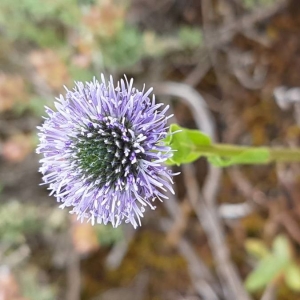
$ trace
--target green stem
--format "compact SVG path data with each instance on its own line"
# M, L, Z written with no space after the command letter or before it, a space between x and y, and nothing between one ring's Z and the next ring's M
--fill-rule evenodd
M210 163L217 167L226 167L239 164L266 164L272 162L300 162L300 148L284 148L262 147L242 146L227 144L213 144L209 136L197 130L186 129L176 124L171 124L170 129L170 133L165 140L166 145L169 145L174 151L173 155L166 163L170 165L190 163L203 156L207 158Z
M284 162L299 162L300 160L300 150L298 149L272 149L272 148L268 151L270 151L270 155L271 161Z
M268 151L270 153L268 161L265 163L272 162L300 162L300 149L280 148L259 147L243 146L239 146L227 144L213 144L208 146L198 146L194 145L195 149L194 148L195 152L199 152L203 154L203 155L207 154L207 156L215 154L216 155L230 158L238 155L246 151L254 151L263 149Z

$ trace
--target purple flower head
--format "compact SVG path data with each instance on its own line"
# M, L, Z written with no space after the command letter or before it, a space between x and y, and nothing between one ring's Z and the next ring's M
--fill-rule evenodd
M156 104L154 95L149 99L152 88L147 91L139 91L132 86L133 79L128 82L126 77L120 80L115 88L112 77L107 84L102 74L100 83L95 79L91 82L84 83L78 82L72 91L67 90L66 97L60 96L55 103L56 111L46 108L48 116L42 126L38 127L40 142L36 152L43 154L40 171L43 175L44 183L49 184L50 194L55 196L58 202L62 202L61 207L72 207L71 213L76 213L81 220L87 219L93 223L111 223L115 228L124 221L136 227L141 224L140 220L147 206L155 210L152 202L156 199L168 198L163 192L167 190L173 192L172 185L172 174L162 163L172 156L171 148L164 145L162 141L167 135L167 119L166 115L167 107L160 111L162 104Z

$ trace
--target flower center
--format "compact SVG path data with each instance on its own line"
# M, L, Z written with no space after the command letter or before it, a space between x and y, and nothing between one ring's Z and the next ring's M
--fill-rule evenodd
M138 172L138 161L144 157L145 150L142 145L142 141L146 138L142 135L136 136L130 125L124 118L120 121L112 117L106 117L101 121L91 122L86 126L81 128L81 132L76 138L72 147L75 152L75 159L80 170L80 174L84 175L88 182L93 182L99 187L106 186L113 186L118 180L118 184L126 184L128 175L136 177Z

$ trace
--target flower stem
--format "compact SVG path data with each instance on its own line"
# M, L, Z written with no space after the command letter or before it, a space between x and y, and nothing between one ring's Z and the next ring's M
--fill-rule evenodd
M271 161L284 162L300 162L300 149L277 149L279 148L272 149L271 147L270 152Z
M206 157L211 164L217 167L226 167L239 164L266 164L272 162L300 162L300 148L282 148L264 147L242 146L227 144L214 144L210 137L201 131L184 128L176 124L171 124L169 131L170 133L165 140L166 145L170 146L173 151L173 155L166 163L170 165L178 165L192 162L201 157Z
M196 152L200 152L203 156L217 155L223 157L230 158L235 157L241 154L246 152L250 153L250 152L254 153L258 151L264 150L269 152L268 158L266 158L265 163L274 162L300 162L300 149L280 148L261 147L241 146L226 144L211 144L213 145L205 146L201 145L195 147Z

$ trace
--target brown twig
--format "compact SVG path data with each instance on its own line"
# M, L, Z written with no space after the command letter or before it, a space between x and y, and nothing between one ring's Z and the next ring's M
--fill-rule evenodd
M114 245L114 246L110 252L107 256L105 262L106 267L110 270L116 270L121 264L128 250L129 245L130 243L133 239L136 233L136 230L131 226L127 226L125 227L124 228L124 232L125 238L120 241Z
M279 214L278 214L275 219L278 222L283 226L284 226L287 231L292 238L300 245L300 235L299 226L292 216L287 212L283 212Z
M192 210L190 203L188 199L184 199L184 200L179 207L180 209L179 213L176 216L167 236L167 241L173 246L178 245L178 244L186 229L188 224L188 220Z
M174 220L172 225L170 221L166 221L161 224L164 230L169 234L171 230L178 229L178 224L180 224L180 233L177 237L178 239L176 245L181 253L188 263L190 276L194 286L199 296L206 300L215 300L219 299L218 295L222 292L219 285L214 278L210 271L205 264L197 255L188 241L183 238L182 236L185 224L188 220L181 220L181 218L187 218L182 214L189 214L190 206L186 207L183 212L179 205L176 197L169 192L169 201L164 201L163 203L173 220ZM181 93L180 84L170 82L162 85L160 84L153 84L157 92L168 96L172 95L179 96ZM181 85L185 88L186 96L189 96L189 104L192 109L197 107L198 98L195 90L184 84ZM214 136L213 124L209 124L210 119L205 119L203 124L199 119L198 123L204 126ZM203 98L202 106L196 109L195 113L201 113L201 109L206 105Z
M232 40L232 39L237 33L249 30L251 28L256 24L260 22L264 21L273 16L279 12L287 6L287 1L283 0L269 7L264 8L260 7L254 10L250 13L243 16L227 24L222 24L219 28L209 32L209 35L206 36L207 40L205 42L206 47L209 49L214 48L218 48Z
M244 197L246 199L251 203L253 202L260 205L265 205L267 202L267 198L265 194L263 192L256 188L252 186L252 185L239 169L237 167L233 167L228 170L228 172L229 176L236 186L238 190Z
M186 84L174 82L165 82L161 84L156 83L153 84L156 94L158 94L177 97L184 101L190 109L192 113L198 128L201 128L201 130L210 136L213 141L217 140L216 139L215 130L215 125L213 121L211 114L208 109L205 101L203 97L193 88Z
M208 58L207 51L204 49L200 49L199 54L199 61L192 71L190 73L185 79L183 82L184 83L191 86L196 86L202 79L207 73L210 69L211 67L211 63L209 59Z
M262 38L257 34L253 31L253 27L258 23L263 21L271 17L283 9L287 5L286 1L282 1L270 7L264 8L260 8L233 21L223 24L218 28L208 32L206 31L205 43L205 47L200 47L198 51L200 59L198 63L184 81L184 83L194 86L198 84L201 80L204 77L211 67L211 62L208 58L211 54L211 49L217 49L223 46L232 40L237 33L242 32L246 36L257 39L265 46L269 46L269 43L266 43L266 38ZM243 76L241 79L244 80Z
M262 296L261 300L275 300L277 299L276 295L277 289L276 282L271 281L267 286Z
M198 295L202 297L206 300L218 300L221 290L219 285L210 271L205 264L201 259L195 252L189 242L181 236L176 245L178 249L182 255L186 260L188 264L188 268L190 275L190 277L196 290ZM180 208L177 200L174 196L170 194L169 197L169 201L165 201L163 202L167 210L172 217L172 218L176 220L180 214ZM169 233L174 225L175 224L169 221L165 221L161 223L163 230Z
M201 195L194 173L193 167L190 165L184 165L184 176L186 184L188 184L188 194L197 216L203 227L207 235L211 250L216 263L216 267L226 295L227 299L232 299L247 300L251 299L245 290L238 272L232 262L230 257L230 253L225 241L225 233L215 205L214 205L213 201L208 201L203 197Z
M193 249L189 242L186 239L182 238L179 241L177 246L181 254L186 260L188 264L188 268L190 275L191 279L196 290L198 295L204 297L200 299L209 300L218 300L220 299L219 295L220 289L217 283L206 266L200 259ZM170 221L162 222L162 228L168 233L172 225Z
M66 300L80 300L81 285L80 264L80 259L78 254L74 248L74 247L71 241L71 235L70 237L70 251L68 256L67 269L67 279L66 296Z

